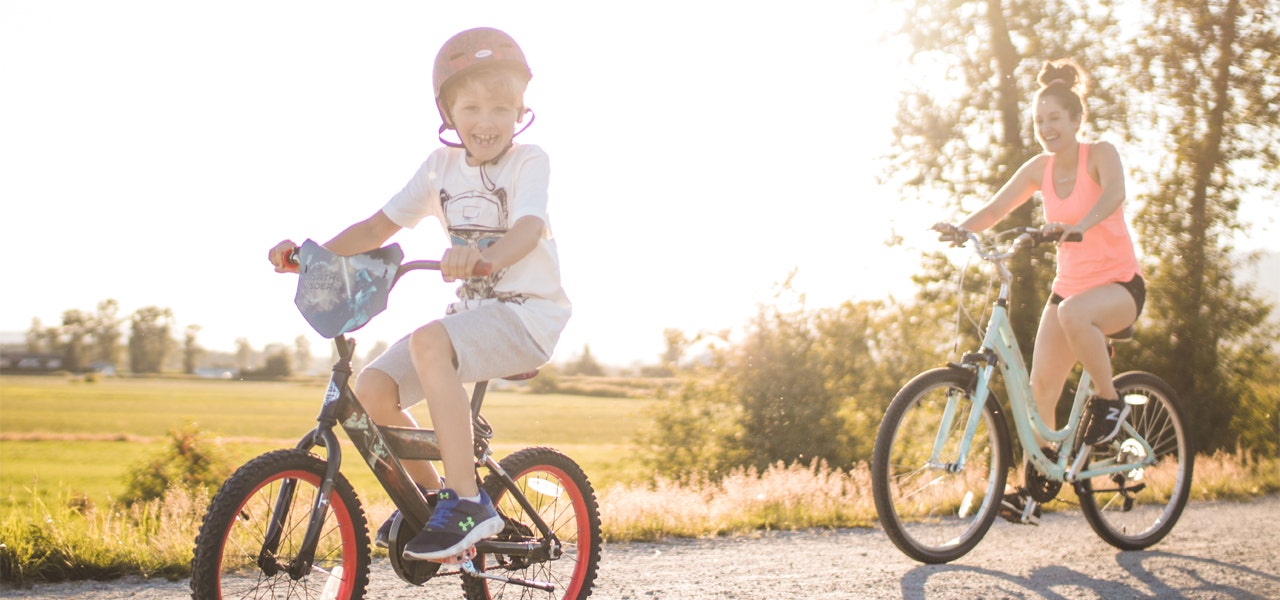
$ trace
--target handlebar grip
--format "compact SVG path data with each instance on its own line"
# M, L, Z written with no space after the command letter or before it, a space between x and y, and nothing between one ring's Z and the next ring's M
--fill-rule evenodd
M1065 239L1061 240L1064 242L1081 242L1083 238L1082 232L1072 232L1071 234L1067 235Z

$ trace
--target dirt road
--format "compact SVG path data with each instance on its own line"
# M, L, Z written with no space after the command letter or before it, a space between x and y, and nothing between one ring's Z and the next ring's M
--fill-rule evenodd
M1280 495L1242 503L1211 502L1190 504L1170 536L1147 552L1119 552L1096 537L1078 512L1048 514L1039 527L1011 525L1000 520L976 549L953 565L923 566L903 556L878 529L766 533L750 538L607 544L593 598L628 600L675 599L900 599L1018 598L1055 600L1085 598L1280 599ZM187 582L147 582L127 581L47 585L28 590L0 590L0 597L65 599L162 600L187 598ZM376 562L368 598L396 600L461 597L456 581L433 581L419 589L397 580L384 559Z

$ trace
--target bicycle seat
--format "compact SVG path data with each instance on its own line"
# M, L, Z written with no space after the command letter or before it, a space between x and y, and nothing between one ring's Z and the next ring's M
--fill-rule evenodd
M533 378L539 373L539 369L535 369L531 371L514 375L503 377L504 380L511 381L521 381L528 380Z
M1107 337L1116 342L1125 342L1130 341L1134 338L1135 330L1133 324L1121 330L1107 335Z

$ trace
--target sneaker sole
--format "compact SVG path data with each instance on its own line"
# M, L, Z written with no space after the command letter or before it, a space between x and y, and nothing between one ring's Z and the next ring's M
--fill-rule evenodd
M459 541L448 548L434 552L413 552L406 548L401 555L407 559L433 561L437 561L459 555L465 550L484 539L498 535L504 528L502 517L496 515L478 524Z

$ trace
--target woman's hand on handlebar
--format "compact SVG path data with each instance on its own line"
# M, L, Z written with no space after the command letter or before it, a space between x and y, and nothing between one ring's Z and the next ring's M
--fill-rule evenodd
M1041 229L1041 235L1047 241L1052 240L1059 244L1066 242L1078 242L1082 240L1084 230L1077 225L1069 225L1064 223L1052 222L1044 225Z
M290 272L295 273L299 272L299 266L293 259L294 254L298 248L297 244L289 240L284 240L269 250L268 259L275 268L275 272L282 273Z
M953 247L958 247L963 246L968 239L968 232L962 228L945 222L938 222L931 229L939 233L939 241L950 242Z

